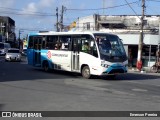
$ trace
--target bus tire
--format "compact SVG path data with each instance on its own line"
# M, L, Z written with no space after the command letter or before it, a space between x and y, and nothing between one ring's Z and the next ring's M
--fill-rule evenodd
M48 62L46 60L43 64L43 68L45 72L49 72L50 71Z
M88 66L84 66L82 69L82 73L81 71L83 77L87 79L90 79L91 77L90 70Z

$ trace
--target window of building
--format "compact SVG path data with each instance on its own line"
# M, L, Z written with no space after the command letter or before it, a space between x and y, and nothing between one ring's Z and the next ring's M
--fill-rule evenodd
M86 30L90 30L90 22L86 22L88 23L83 23L83 29Z

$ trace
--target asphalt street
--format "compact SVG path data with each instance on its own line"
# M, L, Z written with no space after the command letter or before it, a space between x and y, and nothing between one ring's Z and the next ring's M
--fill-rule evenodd
M25 58L20 62L5 62L3 55L0 58L0 110L3 111L160 111L160 74L156 73L139 73L131 72L122 75L118 75L115 80L107 79L101 79L100 77L96 77L92 79L86 79L82 78L80 74L78 74L67 72L54 71L47 73L42 70L38 68L34 68L31 66L27 65L27 62ZM111 120L117 119L119 118L111 118ZM158 118L151 118L155 120L158 120ZM145 120L150 118L141 118ZM80 119L79 117L75 119ZM129 120L133 118L128 118ZM134 118L138 120L138 118Z

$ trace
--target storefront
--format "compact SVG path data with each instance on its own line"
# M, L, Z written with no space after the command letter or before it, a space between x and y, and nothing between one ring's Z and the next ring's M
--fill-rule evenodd
M155 45L145 45L143 46L142 55L142 59L143 67L150 67L155 63L156 59L156 54L157 46ZM128 45L128 57L129 67L136 67L137 58L138 50L138 45Z
M155 63L156 59L156 52L158 44L159 39L159 35L145 34L144 37L143 41L142 58L143 67L150 67ZM125 49L128 56L129 67L136 67L138 52L139 35L140 34L119 34L118 36L122 39L124 46L125 44Z

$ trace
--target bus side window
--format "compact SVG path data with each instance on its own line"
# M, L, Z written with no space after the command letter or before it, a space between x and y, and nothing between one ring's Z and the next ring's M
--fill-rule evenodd
M88 35L83 35L81 40L82 42L81 51L95 56L97 56L94 54L92 54L96 52L93 52L94 38L93 40L92 36Z
M55 45L56 45L58 40L58 36L47 36L46 45L46 49L50 49L54 50L55 49Z
M46 40L45 35L42 39L42 49L46 49Z
M96 44L94 43L92 47L92 55L96 57L98 57L98 54Z
M69 46L71 41L71 36L60 36L59 38L61 45L61 50L69 50Z
M98 54L96 44L95 45L94 41L89 41L91 42L85 42L84 44L87 48L84 49L82 45L83 52L85 52L92 55L96 57L98 57Z
M33 37L30 36L29 39L28 48L31 49L33 48Z
M78 53L81 49L81 36L72 36L72 49L70 50L74 51L78 51Z

